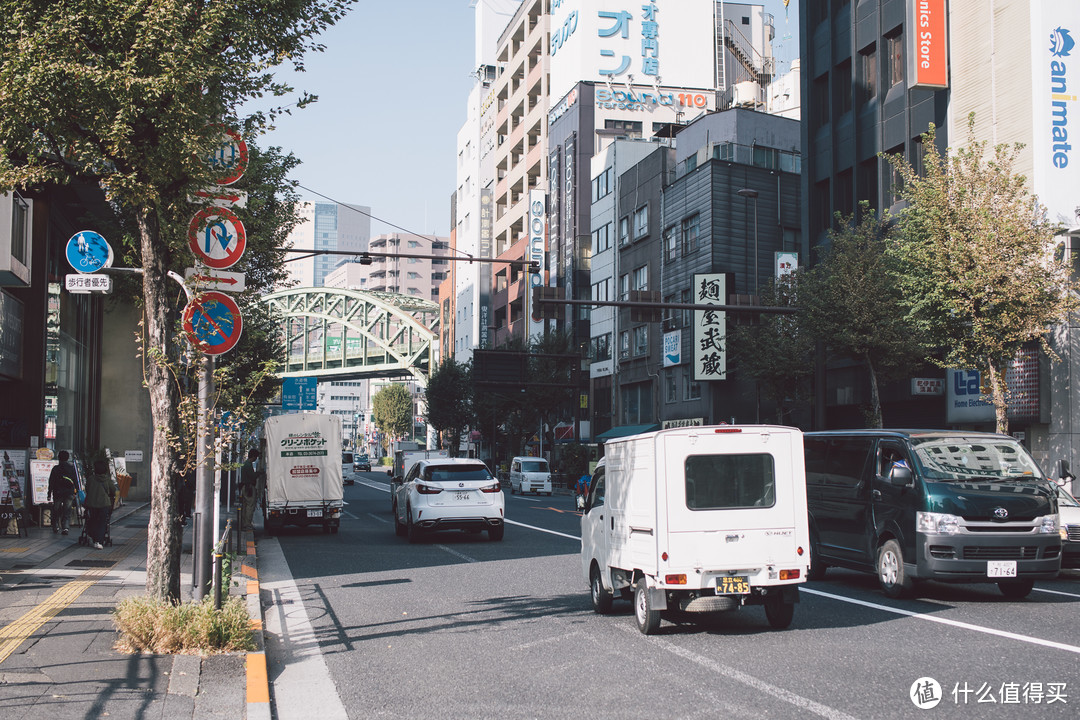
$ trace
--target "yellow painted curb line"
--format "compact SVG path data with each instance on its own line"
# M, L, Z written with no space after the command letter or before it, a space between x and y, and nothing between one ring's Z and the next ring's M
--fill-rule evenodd
M247 656L246 664L247 678L247 703L269 703L268 681L265 652L249 652Z

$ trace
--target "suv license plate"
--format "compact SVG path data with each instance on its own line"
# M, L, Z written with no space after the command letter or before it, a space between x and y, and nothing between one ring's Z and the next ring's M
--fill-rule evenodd
M323 510L310 510L310 508L307 512L307 517L311 518L316 517L323 517Z
M716 594L720 595L741 594L747 594L751 591L747 576L723 576L717 578Z
M1016 561L988 561L987 572L987 576L993 578L1008 578L1017 576Z
M455 491L455 500L459 502L464 502L469 500L471 495L470 491Z

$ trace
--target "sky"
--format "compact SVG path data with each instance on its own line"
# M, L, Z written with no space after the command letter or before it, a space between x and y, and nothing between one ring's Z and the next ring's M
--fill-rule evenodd
M276 120L275 129L254 140L261 147L278 146L298 157L302 163L291 175L301 184L301 198L313 201L332 201L371 207L371 235L404 230L421 234L450 235L450 199L456 187L457 134L465 120L467 97L473 85L474 57L474 14L470 0L360 0L343 20L319 38L326 51L306 57L304 74L278 73L298 90L318 95L318 102ZM792 0L786 11L782 0L765 0L765 8L775 19L774 51L784 71L798 52L798 0Z

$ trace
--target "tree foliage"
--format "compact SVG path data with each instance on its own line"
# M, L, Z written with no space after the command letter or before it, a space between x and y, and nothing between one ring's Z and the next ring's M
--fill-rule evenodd
M978 369L995 408L997 431L1008 432L1005 369L1024 345L1036 340L1050 353L1044 336L1051 326L1064 322L1076 306L1076 286L1065 263L1053 257L1052 242L1059 229L1049 221L1045 210L1028 191L1025 177L1012 171L1022 145L998 145L989 153L986 141L976 141L973 115L969 118L968 143L948 155L937 151L933 126L923 137L925 152L922 175L900 155L887 158L903 179L902 197L909 205L899 217L902 232L893 247L909 318L941 355L931 359L944 367Z
M456 456L460 445L461 437L473 419L471 372L468 364L458 363L453 357L446 357L431 373L426 392L428 421L437 432L447 434L447 442L452 456Z
M402 438L411 433L413 426L413 402L411 394L405 385L394 383L381 388L372 398L372 412L373 420L381 435L383 446L389 448L389 443Z
M305 52L320 49L313 37L339 19L353 0L228 0L192 2L185 0L0 0L5 40L0 45L0 189L38 190L50 183L77 180L99 184L113 208L136 227L132 245L125 252L142 271L143 328L154 439L150 461L152 494L147 557L147 593L170 601L180 597L180 528L176 520L176 494L170 479L177 466L167 439L179 431L177 387L170 380L168 365L175 357L175 304L167 273L187 266L191 259L184 234L193 209L186 201L190 192L208 185L213 175L205 160L220 143L221 124L240 128L250 140L271 121L277 109L240 118L236 111L252 98L287 95L292 89L274 81L273 68L286 61L301 69Z
M820 249L820 261L811 269L804 272L799 283L799 304L803 311L803 323L810 335L824 342L831 351L863 365L868 373L871 397L867 423L870 427L883 427L879 382L900 377L925 356L925 350L907 317L899 284L896 259L887 250L892 228L888 216L879 219L865 204L860 209L861 218L837 216L837 227L829 232L829 243Z
M797 406L808 403L810 392L809 383L814 367L814 338L804 325L804 318L798 314L762 313L758 323L751 325L730 325L728 347L738 373L758 381L767 402L776 408L778 423L782 424ZM779 307L794 307L802 296L800 291L802 271L797 271L762 289L761 304Z

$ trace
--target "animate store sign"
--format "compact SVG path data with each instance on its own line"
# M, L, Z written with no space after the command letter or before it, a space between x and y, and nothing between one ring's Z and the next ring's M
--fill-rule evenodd
M1032 0L1031 5L1031 27L1033 111L1034 190L1047 208L1051 221L1075 225L1076 189L1080 184L1080 150L1075 148L1076 129L1080 126L1077 99L1080 94L1080 48L1075 46L1080 33L1080 3L1055 0Z
M661 77L668 87L713 88L715 68L713 2L675 2L656 0L629 2L622 0L551 0L550 21L551 97L563 97L581 80L622 85L636 81L640 85L659 85Z

